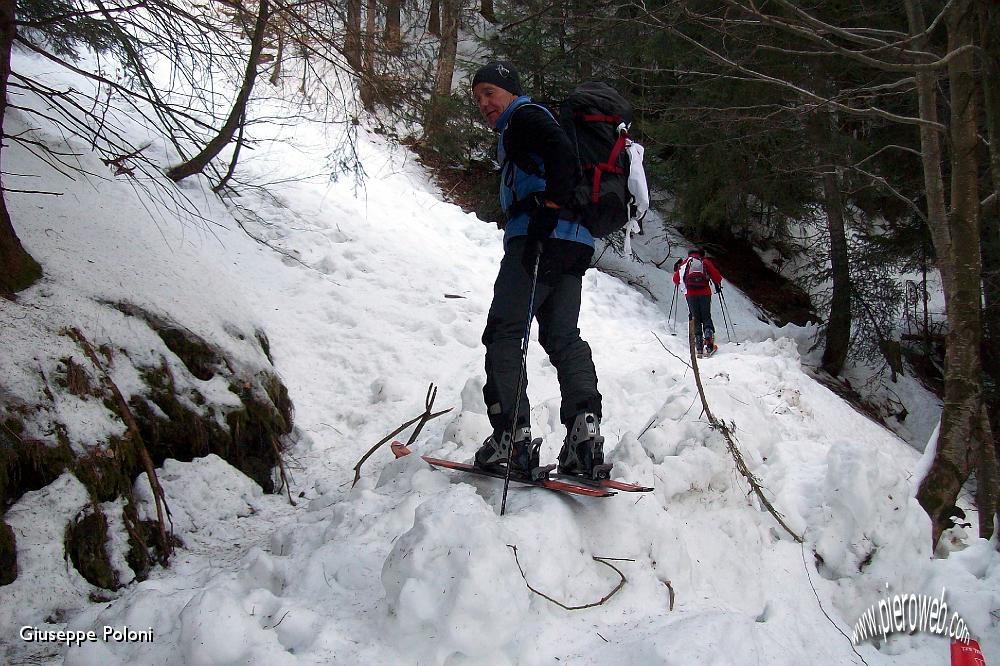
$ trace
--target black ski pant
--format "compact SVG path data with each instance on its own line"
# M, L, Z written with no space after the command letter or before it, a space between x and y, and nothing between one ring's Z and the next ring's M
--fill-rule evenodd
M560 275L549 282L539 281L534 292L533 312L538 323L539 341L556 370L561 394L560 420L565 424L582 411L589 411L601 416L601 396L597 388L597 378L590 347L580 336L578 325L581 302L582 276L590 260L588 252L581 268ZM482 340L486 348L486 381L483 392L491 424L497 434L510 428L514 415L514 406L521 366L521 351L531 291L531 277L522 265L525 237L516 237L509 240L494 287L494 294ZM527 397L527 377L525 377L517 413L518 425L530 425L530 403Z
M704 339L713 339L715 331L711 313L711 295L703 295L701 296L686 296L689 312L689 320L694 320L695 340L696 349L701 351Z

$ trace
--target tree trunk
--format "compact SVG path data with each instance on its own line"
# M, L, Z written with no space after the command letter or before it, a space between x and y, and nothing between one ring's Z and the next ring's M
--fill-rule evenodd
M992 535L996 498L996 460L984 403L981 358L980 278L981 268L980 252L974 251L980 240L976 167L976 109L974 89L974 56L969 50L948 60L951 113L949 122L951 143L951 211L945 216L940 141L932 128L920 126L929 212L928 219L942 277L948 323L944 404L934 460L916 495L933 522L932 544L936 544L942 532L950 526L950 511L972 470L977 470L980 537L988 538ZM969 0L956 0L948 14L948 47L949 53L973 41ZM936 121L933 77L920 72L917 79L921 118ZM924 20L916 0L906 1L912 33L922 32Z
M251 48L242 85L229 116L217 135L196 155L186 162L169 169L166 173L175 182L200 172L231 142L245 114L246 106L252 92L257 72L257 65L263 46L266 26L269 13L267 0L260 0L259 8L251 43Z
M347 23L345 27L346 32L345 41L345 56L349 66L356 72L361 71L362 65L361 48L362 50L361 29L361 0L347 0Z
M1000 454L1000 444L996 441L1000 433L1000 7L992 0L976 0L980 31L980 45L982 50L980 82L984 100L987 131L990 143L989 152L992 181L992 202L982 209L982 245L984 300L984 371L989 379L987 397L995 450Z
M394 55L399 55L402 51L402 46L400 26L401 10L401 0L387 0L386 7L386 21L384 33L384 39L388 52Z
M297 41L299 49L299 54L302 61L302 71L300 85L300 93L307 96L307 88L309 65L309 51L305 43L301 41Z
M591 80L594 75L594 53L601 53L599 45L594 43L595 36L591 27L595 19L596 10L593 1L570 3L567 10L567 20L560 26L561 34L561 39L564 43L563 50L572 53L572 58L575 62L577 74L581 80Z
M369 112L374 110L376 91L374 84L375 64L375 39L377 31L377 6L375 0L367 0L366 5L364 44L361 70L360 75L359 94L363 108Z
M2 184L0 184L0 295L10 297L13 293L25 289L38 279L42 273L40 266L25 250L16 234L6 204ZM2 133L4 118L7 104L6 95L8 79L11 72L11 50L16 31L15 18L16 4L15 0L0 0L0 133Z
M441 0L442 16L442 31L435 78L434 93L437 97L446 97L450 96L456 61L458 28L459 28L459 13L461 6L460 0Z
M481 0L480 13L488 22L494 25L498 23L498 20L495 13L494 0Z
M441 27L440 4L441 0L431 0L428 19L428 31L432 36L441 37Z
M427 118L425 123L426 131L431 135L443 130L448 115L447 110L455 68L459 22L459 13L461 9L461 0L441 0L442 22L441 27L443 31L440 40L434 88Z
M825 209L830 240L830 256L832 275L832 293L830 311L825 333L826 340L822 361L822 369L836 377L842 370L847 358L851 331L851 288L848 247L845 226L844 207L840 190L832 139L833 119L829 112L818 112L811 115L808 121L814 144L818 147L817 166L821 172Z
M283 27L277 30L277 48L274 65L269 81L272 86L276 86L280 80L281 70L281 66L284 55L284 29Z

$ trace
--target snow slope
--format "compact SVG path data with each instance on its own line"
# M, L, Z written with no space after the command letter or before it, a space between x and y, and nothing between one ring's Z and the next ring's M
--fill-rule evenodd
M928 520L913 498L920 455L893 434L867 420L804 374L793 329L775 331L756 320L754 306L735 290L726 291L737 337L699 367L712 411L734 427L743 456L792 530L805 538L801 546L754 500L721 438L701 416L682 335L671 335L668 275L622 260L608 260L617 269L643 273L657 298L593 269L586 274L580 328L592 347L604 400L603 432L615 476L656 486L653 494L581 499L511 484L506 516L499 517L502 483L429 468L414 455L394 461L386 446L361 467L361 481L352 489L353 467L370 445L423 410L428 384L438 386L436 409L455 409L426 426L413 447L417 453L468 460L489 429L481 398L483 350L479 342L502 249L498 229L447 203L409 153L362 132L357 149L368 177L360 185L351 179L291 178L320 171L333 141L330 126L302 121L296 127L257 126L263 142L243 164L245 175L274 182L269 195L249 190L238 203L260 217L246 228L282 253L252 240L201 182L183 189L211 226L178 220L174 209L157 202L140 205L128 180L70 181L45 172L45 188L67 192L56 200L11 194L14 220L26 246L48 271L16 307L0 303L14 373L32 353L58 355L56 335L15 343L6 331L79 325L97 344L127 327L97 303L125 296L172 316L252 361L256 353L232 331L266 330L274 362L297 408L290 458L293 507L285 496L267 496L219 458L167 463L159 472L184 546L171 565L97 603L87 598L94 591L55 549L64 522L88 501L79 483L69 476L19 499L6 516L19 535L20 578L1 591L0 638L8 662L87 664L690 664L947 664L949 641L925 631L851 648L851 627L866 609L890 594L941 594L981 642L988 661L1000 659L1000 559L995 546L958 530L950 557L931 560ZM543 459L554 460L562 437L556 376L533 335L528 361L533 433L544 438ZM101 632L105 626L153 630L153 642L29 643L17 637L21 626ZM97 438L120 427L107 414L79 410L60 417ZM592 556L607 558L628 579L619 593L593 608L568 611L530 591L525 583L568 606L596 603L620 582L617 574ZM36 168L5 150L5 169ZM135 487L152 513L148 484L140 477Z

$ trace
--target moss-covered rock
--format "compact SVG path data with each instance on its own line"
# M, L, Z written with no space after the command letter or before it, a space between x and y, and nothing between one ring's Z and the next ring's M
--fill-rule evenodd
M8 418L0 427L0 511L14 502L26 492L39 489L52 482L73 465L73 454L63 442L44 442L22 436L23 429L16 419Z
M128 437L113 439L106 448L96 449L85 455L76 457L73 468L74 474L88 489L91 495L96 501L105 502L127 495L139 467L139 453Z
M275 491L271 471L278 463L280 436L290 431L292 422L292 406L285 387L275 375L267 374L252 381L232 385L231 390L239 396L242 406L228 411L225 415L225 428L212 417L206 417L197 407L205 398L181 394L168 366L146 370L144 378L150 390L145 398L133 397L130 406L143 439L155 464L159 465L167 458L188 461L214 452L252 478L267 492Z
M16 538L12 529L7 523L0 520L0 586L7 585L13 582L17 577Z
M154 561L154 556L149 545L155 543L158 527L156 521L138 521L134 506L130 504L124 508L124 518L131 526L128 537L128 549L126 555L126 561L139 581L146 579L148 572Z
M124 314L142 319L156 332L170 351L174 353L194 376L202 380L210 380L220 368L226 367L224 354L215 347L193 332L171 322L164 318L130 303L114 303L113 306Z
M67 527L65 541L67 555L84 578L96 586L112 590L121 584L109 562L106 546L108 522L97 506L124 497L129 548L125 558L139 580L144 579L157 556L156 547L165 552L156 522L138 520L132 502L132 484L145 469L141 454L143 446L156 467L169 457L186 462L213 452L256 481L267 492L275 492L272 470L279 464L281 436L292 429L293 408L284 384L267 366L241 361L182 326L128 304L108 304L150 326L164 343L158 363L150 367L148 354L140 364L132 359L130 350L106 343L95 351L82 333L73 328L62 331L82 353L70 348L41 371L39 404L28 405L0 402L0 513L26 492L43 488L68 470L86 487L94 508ZM91 409L98 403L120 419L125 428L97 443L70 441L71 431L60 421L57 401L84 400ZM0 582L16 577L17 566L13 532L0 522ZM141 378L144 385L138 392L133 386L125 404L109 373L116 370ZM254 340L269 359L269 344L263 332L225 331L252 348ZM48 416L48 421L37 418L38 413ZM233 395L224 395L226 385Z
M93 508L69 524L66 529L65 548L75 568L86 580L95 586L114 591L119 587L118 577L111 565L106 546L108 535L108 521L98 507Z

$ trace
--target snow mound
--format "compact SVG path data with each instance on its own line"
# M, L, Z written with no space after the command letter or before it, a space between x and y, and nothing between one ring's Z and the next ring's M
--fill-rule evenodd
M382 569L382 580L391 612L403 635L418 637L433 653L433 663L444 663L452 653L479 660L497 660L502 647L514 638L529 606L528 591L518 583L519 575L509 547L515 536L504 527L495 513L470 486L460 485L422 505L416 511L413 527L398 538Z

